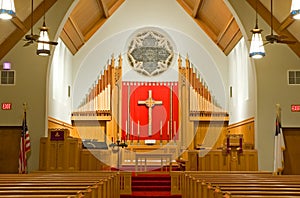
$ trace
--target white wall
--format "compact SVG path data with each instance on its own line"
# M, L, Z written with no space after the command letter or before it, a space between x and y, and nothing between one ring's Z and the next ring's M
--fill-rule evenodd
M249 118L255 117L256 113L256 77L255 68L252 61L249 57L248 47L246 42L243 37L240 41L228 56L229 66L229 86L228 90L231 91L231 97L229 94L229 104L230 124L240 122Z
M49 72L48 101L49 101L48 116L53 117L57 119L65 122L71 124L70 118L72 110L71 106L72 102L71 95L72 75L72 55L71 53L60 39L58 39L58 44L55 48L52 59Z

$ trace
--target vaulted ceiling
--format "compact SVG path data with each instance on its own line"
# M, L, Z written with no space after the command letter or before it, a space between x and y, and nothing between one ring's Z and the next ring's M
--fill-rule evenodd
M243 36L235 19L226 5L223 0L176 0L183 8L187 13L212 40L223 52L226 56ZM77 4L66 21L60 36L71 52L75 54L108 19L126 0L79 0ZM17 16L9 21L0 21L0 29L5 31L0 31L0 60L30 31L31 25L31 5L30 1L19 0L15 0ZM289 11L291 4L291 0L280 1L274 0L273 16L273 26L276 33L285 35L292 40L298 41L294 44L288 46L300 57L300 21L296 21L289 16ZM256 0L245 0L255 9L257 5L257 11L262 18L270 25L271 23L270 0L259 0L256 5ZM57 0L34 0L33 25L44 15L44 8L46 11L54 5Z

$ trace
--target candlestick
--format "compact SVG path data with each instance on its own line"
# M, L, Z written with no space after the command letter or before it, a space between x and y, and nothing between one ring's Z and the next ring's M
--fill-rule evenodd
M138 138L140 135L140 123L138 119Z
M133 122L132 120L132 124L131 131L133 137L134 133L132 132L134 132L133 127Z
M162 121L160 121L160 135L162 135Z
M140 123L138 119L138 139L137 143L139 144L140 132Z
M169 137L169 131L170 129L169 124L169 120L167 123L167 134Z
M125 128L125 135L127 135L127 134L128 130L127 132L128 126L127 120L126 119Z
M173 134L175 137L176 133L176 121L174 121L174 132Z

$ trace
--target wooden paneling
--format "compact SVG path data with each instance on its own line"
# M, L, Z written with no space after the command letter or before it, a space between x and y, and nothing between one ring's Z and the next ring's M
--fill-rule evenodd
M234 151L228 154L224 153L223 150L202 150L198 151L189 151L188 156L188 163L187 170L190 171L258 171L258 156L256 150L245 150L240 154Z
M109 150L95 150L91 149L87 150L88 149L83 149L81 152L80 157L81 155L81 161L80 170L110 170L110 167L112 163L112 152Z
M69 134L70 136L75 137L79 137L79 134L78 136L76 129L75 131L72 125L62 121L56 119L51 117L48 117L48 128L51 129L68 129L70 133Z
M22 128L21 126L0 126L0 173L18 173L18 164L20 145L20 140Z
M284 167L283 174L289 174L287 175L296 174L300 175L300 151L299 147L300 137L300 128L283 128L283 132L285 143L286 149L284 152Z
M214 137L215 139L214 143L211 146L211 148L215 148L222 147L224 138L226 137L228 121L200 121L194 123L195 127L195 131L196 131L194 140L194 144L196 148L198 148L205 144L205 138L210 137Z
M254 118L250 118L245 120L228 126L228 133L233 134L243 134L243 137L245 145L248 145L252 147L253 148L255 148L255 133Z

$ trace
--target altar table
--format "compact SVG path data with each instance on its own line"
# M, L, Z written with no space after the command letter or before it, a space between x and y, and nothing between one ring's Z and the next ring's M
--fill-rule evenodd
M142 169L144 164L144 166L144 171L147 171L147 160L151 158L152 159L159 159L161 163L160 162L161 167L161 171L163 171L164 160L166 162L165 164L169 166L169 170L171 170L172 154L170 153L136 153L135 156L135 170L138 171L139 169L139 163L140 161L141 169ZM143 165L143 161L144 163Z

